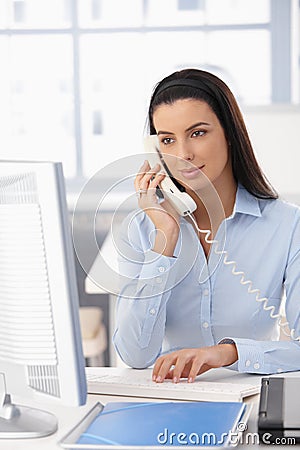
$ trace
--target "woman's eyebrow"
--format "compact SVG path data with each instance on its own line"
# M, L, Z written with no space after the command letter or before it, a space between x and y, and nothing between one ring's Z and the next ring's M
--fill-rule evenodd
M186 129L185 132L187 132L191 130L196 127L204 125L208 126L211 124L204 122L197 122Z
M163 131L161 130L157 132L157 135L166 134L173 134L171 135L175 134L173 132Z
M200 126L204 125L208 126L211 124L204 122L197 122L186 129L185 132L187 132L194 128L198 126ZM170 135L174 135L175 133L169 131L165 131L161 130L157 132L157 135L166 134Z

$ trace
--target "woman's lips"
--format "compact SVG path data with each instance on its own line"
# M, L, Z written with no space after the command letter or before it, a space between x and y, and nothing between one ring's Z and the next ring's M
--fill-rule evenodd
M202 165L202 166L194 168L181 170L179 171L182 175L184 178L188 179L192 179L198 177L201 171L205 166L206 165Z

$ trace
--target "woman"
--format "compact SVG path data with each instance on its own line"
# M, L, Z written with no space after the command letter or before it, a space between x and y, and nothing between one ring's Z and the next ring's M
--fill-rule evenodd
M135 188L139 195L140 210L134 213L124 222L120 238L120 271L129 278L122 285L117 308L117 323L114 339L115 347L125 363L136 368L148 367L154 363L153 380L159 383L170 377L175 383L185 376L190 383L200 374L212 368L225 366L242 372L271 373L300 370L300 317L300 209L280 200L264 176L255 158L241 113L231 91L219 78L207 72L194 69L185 69L164 78L157 86L152 96L149 109L150 134L158 134L160 149L169 160L173 160L172 173L198 205L192 220L177 216L169 201L159 202L154 190L165 177L159 166L151 167L146 160L135 180ZM279 341L278 321L271 317L279 312L283 289L286 293L286 314L292 334L290 341ZM210 237L204 233L198 233L198 229L211 231ZM220 251L220 241L226 253Z

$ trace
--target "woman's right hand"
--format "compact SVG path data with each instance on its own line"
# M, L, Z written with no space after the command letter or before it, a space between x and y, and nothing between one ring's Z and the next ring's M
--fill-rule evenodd
M138 195L138 202L139 206L146 213L153 223L157 231L155 242L153 250L167 256L173 256L174 249L176 245L179 233L179 215L169 202L166 200L160 203L159 204L155 189L167 174L159 172L161 168L159 164L156 164L152 169L150 166L148 161L146 160L140 169L134 181L134 185Z

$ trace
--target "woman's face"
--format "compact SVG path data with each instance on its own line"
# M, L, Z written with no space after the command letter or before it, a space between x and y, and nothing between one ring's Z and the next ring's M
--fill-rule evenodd
M175 178L187 187L195 191L204 187L210 181L215 187L223 185L229 177L232 178L232 170L229 156L228 147L223 129L217 117L209 105L204 101L192 99L182 99L177 101L172 104L162 104L155 109L153 116L153 123L160 142L160 151L165 154L165 160Z

